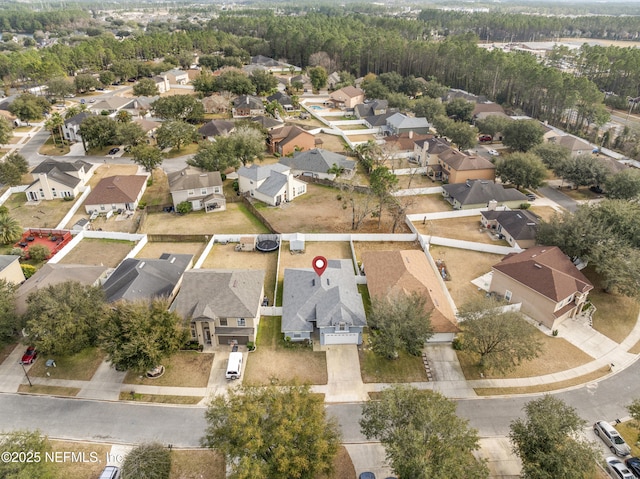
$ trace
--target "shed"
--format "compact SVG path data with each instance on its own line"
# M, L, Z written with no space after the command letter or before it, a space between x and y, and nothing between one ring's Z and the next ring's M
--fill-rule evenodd
M72 230L77 231L88 230L90 226L90 221L86 218L81 218L72 226Z
M304 251L305 249L305 235L300 233L296 233L291 237L290 244L290 251Z
M239 250L242 251L254 251L256 246L256 237L254 236L244 236L240 238L239 246L240 246Z

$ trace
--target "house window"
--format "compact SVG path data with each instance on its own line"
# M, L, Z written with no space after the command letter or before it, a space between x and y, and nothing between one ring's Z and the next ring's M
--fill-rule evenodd
M214 193L220 194L221 192L221 188L219 187L215 187L214 189Z
M105 210L105 206L104 205L100 205L100 208L103 212Z
M44 196L45 196L42 188L39 189L40 197L44 198Z
M220 325L221 326L226 326L228 325L228 321L227 318L221 318L219 319Z
M505 296L504 296L506 301L510 302L512 297L512 292L510 290L506 290L505 292Z
M201 191L201 195L205 195L207 194L207 190L206 188L202 188Z
M52 195L53 197L57 197L57 193L55 189L56 188L52 188Z
M237 321L237 326L242 327L246 326L246 322L245 318L238 318Z
M339 331L346 331L346 324L344 322L340 322L342 323L339 323Z
M293 336L295 338L300 338L301 336L301 334L299 333L294 333Z
M192 322L190 325L191 337L193 339L197 339L197 336L195 323Z
M195 194L195 190L189 190L188 193L189 196L193 196Z

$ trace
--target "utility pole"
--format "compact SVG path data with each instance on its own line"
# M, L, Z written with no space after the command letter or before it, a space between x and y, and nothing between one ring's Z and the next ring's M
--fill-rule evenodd
M28 375L23 363L20 363L22 367L24 373L30 387L32 387L33 386Z

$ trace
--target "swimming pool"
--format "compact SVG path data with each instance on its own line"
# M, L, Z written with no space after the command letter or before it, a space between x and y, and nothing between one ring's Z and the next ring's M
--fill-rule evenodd
M321 110L325 108L322 107L317 105L311 105L310 108L317 110Z

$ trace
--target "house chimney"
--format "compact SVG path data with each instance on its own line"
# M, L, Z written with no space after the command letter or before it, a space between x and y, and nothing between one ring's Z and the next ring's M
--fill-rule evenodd
M496 200L490 200L488 204L488 210L491 211L495 211L497 207L497 203L498 204Z
M409 139L412 139L414 135L414 134L413 130L410 130L409 133Z

